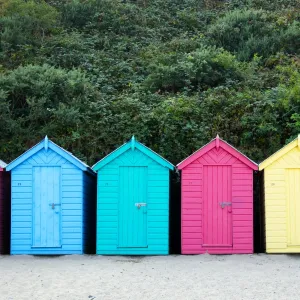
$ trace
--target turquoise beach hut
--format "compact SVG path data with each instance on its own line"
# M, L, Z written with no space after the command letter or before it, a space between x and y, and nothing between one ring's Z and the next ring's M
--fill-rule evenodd
M91 253L95 247L95 231L96 181L96 175L89 167L67 151L46 138L12 162L7 166L6 170L11 172L12 195L11 200L11 254L27 254L50 255Z
M93 166L93 170L98 173L97 186L97 220L96 253L107 255L167 255L169 252L169 182L170 170L175 169L172 164L144 145L138 142L132 136L132 139L108 155Z

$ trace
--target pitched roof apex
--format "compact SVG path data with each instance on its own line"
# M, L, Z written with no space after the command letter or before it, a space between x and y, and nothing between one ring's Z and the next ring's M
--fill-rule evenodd
M263 170L270 165L296 147L299 147L300 149L300 136L299 134L296 138L281 148L267 158L259 164L259 170L261 171Z
M134 150L135 146L135 139L134 135L133 135L130 141L131 143L131 149Z
M92 168L96 172L125 152L130 149L132 150L137 149L144 153L144 154L148 156L161 165L170 169L173 170L174 168L173 164L172 164L164 158L154 151L143 144L137 141L133 135L132 138L127 142L122 145L115 150L110 153L96 163Z
M46 136L45 138L35 145L22 154L14 160L9 164L8 163L7 170L9 171L13 169L33 155L42 149L48 150L49 148L56 152L70 162L79 168L83 171L87 171L93 174L95 174L88 165L83 162L71 153L53 142Z
M216 143L216 149L218 150L220 146L220 139L218 133L215 139Z
M258 165L253 161L234 147L221 138L220 138L218 134L216 137L196 151L189 156L178 164L177 165L178 169L182 169L184 168L203 155L208 151L215 147L218 149L220 147L224 148L225 146L225 150L231 152L231 154L237 157L244 163L254 170L258 170Z

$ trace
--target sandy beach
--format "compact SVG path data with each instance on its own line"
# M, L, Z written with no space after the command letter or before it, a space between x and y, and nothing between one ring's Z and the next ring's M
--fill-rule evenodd
M81 256L74 255L70 256L49 257L37 256L0 256L0 300L6 300L37 299L41 300L52 299L84 299L88 300L111 299L225 299L231 300L254 299L295 299L299 299L300 261L300 256L292 255L251 255L213 256L209 255L152 257L133 257Z

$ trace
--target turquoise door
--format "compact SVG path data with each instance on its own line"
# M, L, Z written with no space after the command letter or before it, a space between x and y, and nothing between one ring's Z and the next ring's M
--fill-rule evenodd
M60 230L61 212L60 189L60 167L46 167L34 167L33 170L33 247L61 247L61 234Z
M134 167L120 167L119 180L119 210L118 221L119 237L118 235L119 243L119 247L137 248L142 247L147 247L147 167Z

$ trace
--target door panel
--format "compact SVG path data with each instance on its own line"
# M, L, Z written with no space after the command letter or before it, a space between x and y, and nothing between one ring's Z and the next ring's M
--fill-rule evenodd
M60 167L33 167L33 178L34 182L33 193L34 200L33 201L33 247L61 247L61 234L60 230L61 214L60 187Z
M203 246L216 247L232 247L232 173L231 166L203 166Z
M288 169L286 178L287 178L287 213L288 221L287 219L288 229L288 246L300 246L300 169Z
M119 194L119 247L147 247L147 167L120 167L119 182L120 187ZM138 206L139 202L142 206Z

